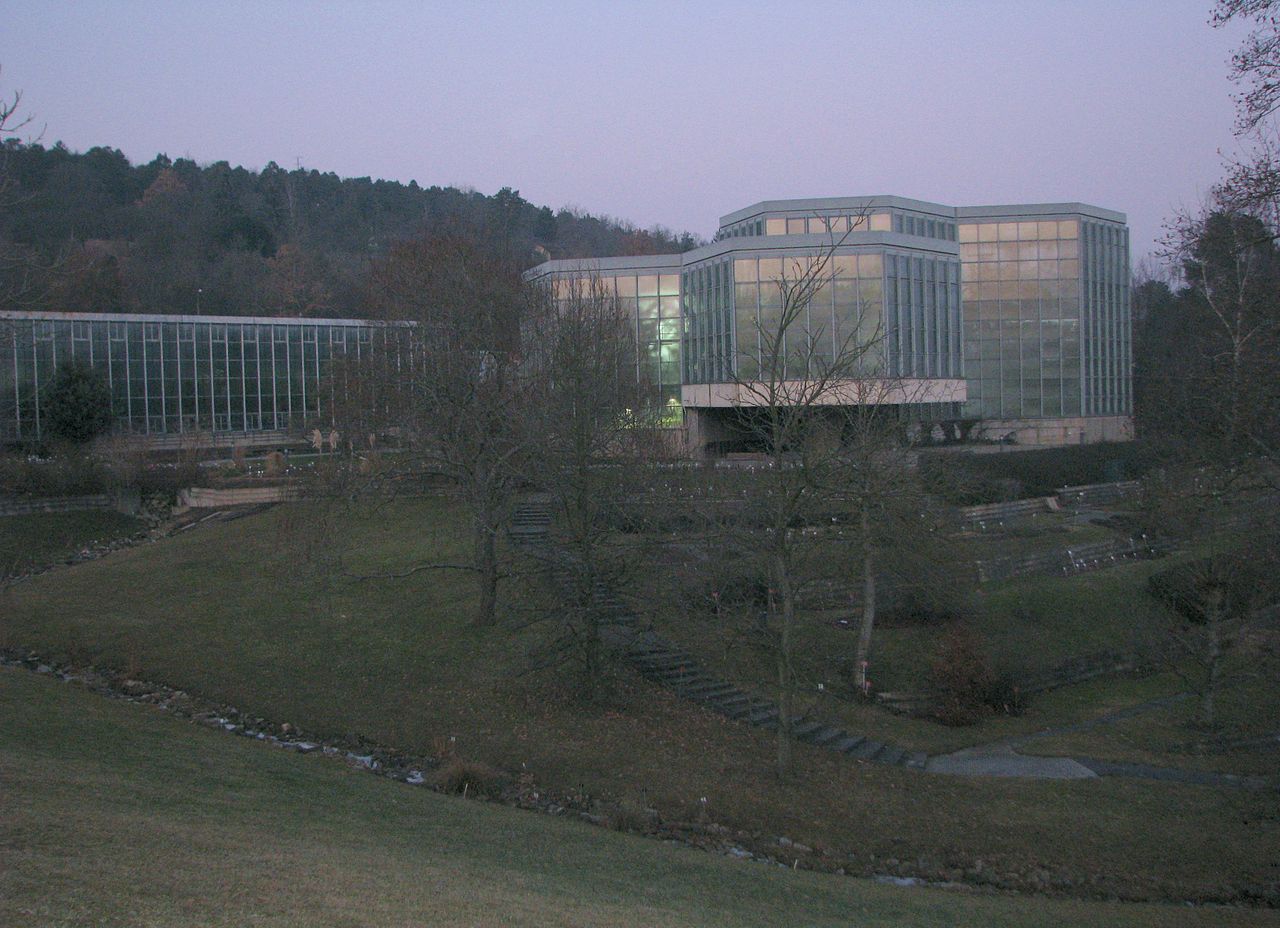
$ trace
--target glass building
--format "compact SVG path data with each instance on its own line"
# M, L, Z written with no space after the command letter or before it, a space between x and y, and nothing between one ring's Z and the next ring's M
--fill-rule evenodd
M790 285L822 265L781 347L786 377L802 380L836 359L858 359L851 376L906 385L895 397L922 421L976 421L979 433L1036 445L1128 438L1131 433L1129 243L1124 214L1078 203L956 207L892 196L766 201L726 215L712 244L678 255L544 262L529 276L564 281L630 275L640 263L667 281L658 310L661 340L638 336L642 365L660 357L664 390L671 393L670 369L678 364L681 408L693 448L721 439L730 409L747 403L741 386L758 377L770 351ZM679 281L679 320L672 316L671 281ZM667 337L678 324L680 339Z
M885 391L833 394L830 403L858 402L849 395L873 395L923 422L962 422L981 435L1035 445L1130 438L1132 394L1128 232L1123 214L1078 203L956 207L892 196L763 201L723 217L713 242L682 254L543 262L526 275L549 285L561 300L587 285L616 304L634 329L637 381L649 387L667 425L685 428L690 450L731 445L733 414L751 403L748 386L766 369L802 383L838 368L851 384L887 384ZM353 320L0 312L0 442L40 438L40 397L60 362L77 357L101 371L109 383L118 431L154 435L200 432L298 431L328 424L334 402L325 370L332 359L386 349L393 329L382 323ZM771 338L784 311L795 315L784 339ZM810 281L797 306L795 283Z
M75 358L100 371L109 386L117 431L154 436L187 432L250 432L262 430L299 430L329 424L326 415L332 407L325 371L331 358L377 350L384 343L385 325L357 320L0 312L0 442L35 440L41 437L40 398L60 364Z

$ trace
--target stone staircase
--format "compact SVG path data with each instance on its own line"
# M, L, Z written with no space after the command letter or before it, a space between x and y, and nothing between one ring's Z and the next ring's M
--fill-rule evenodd
M644 676L671 689L677 695L724 716L763 729L776 730L780 714L777 704L712 675L697 658L651 631L639 628L634 610L603 583L598 583L593 594L596 607L609 618L601 637ZM926 753L909 751L896 745L852 733L815 717L803 716L792 721L793 739L865 761L923 771L928 760ZM516 508L508 534L513 543L528 546L546 545L551 518L550 501L544 497L528 497ZM552 572L568 571L567 566L557 565Z

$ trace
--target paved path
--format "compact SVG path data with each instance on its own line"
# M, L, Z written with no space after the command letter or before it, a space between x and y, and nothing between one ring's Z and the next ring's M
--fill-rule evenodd
M1064 779L1095 778L1098 773L1074 759L1061 757L1040 757L1017 754L1011 746L1003 745L995 746L987 745L962 750L954 753L929 757L924 769L930 773L995 777L1022 777Z

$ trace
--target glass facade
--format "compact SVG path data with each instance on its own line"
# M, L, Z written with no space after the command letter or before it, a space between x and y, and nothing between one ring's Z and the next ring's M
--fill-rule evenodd
M682 320L679 270L677 266L668 272L647 273L634 269L616 270L592 268L588 273L581 269L574 272L557 274L554 281L557 298L567 298L574 288L599 287L602 298L616 300L620 311L634 326L636 350L636 373L639 381L652 387L656 405L661 407L666 424L679 424L682 414L680 405Z
M789 215L758 217L724 226L717 231L716 240L741 237L816 234L842 236L846 234L873 231L901 231L902 217L888 212L870 212L866 210L852 210L843 212L827 212L812 214L807 211L799 211ZM942 222L935 226L936 237L946 238ZM951 224L953 239L955 224Z
M837 357L862 352L858 367L861 373L928 378L961 378L960 265L956 258L894 251L863 251L833 255L818 286L781 346L789 377L802 378ZM769 346L763 337L778 329L787 283L806 271L804 260L765 254L710 261L692 267L684 273L685 343L685 383L715 383L756 377Z
M1089 415L1130 414L1132 409L1132 384L1130 375L1132 360L1128 230L1118 225L1086 221L1081 223L1082 287L1084 311L1082 315L1082 365L1084 414Z
M129 315L71 315L31 313L0 316L0 441L40 438L39 396L52 381L58 365L73 357L100 371L109 385L117 431L146 434L179 433L192 430L235 431L303 428L324 423L331 401L324 373L331 357L357 355L383 344L384 325L341 320L260 319Z
M965 372L968 379L967 416L996 419L1128 414L1131 410L1127 230L1120 224L1087 221L1082 218L1028 219L1000 217L960 223L959 230L963 283Z

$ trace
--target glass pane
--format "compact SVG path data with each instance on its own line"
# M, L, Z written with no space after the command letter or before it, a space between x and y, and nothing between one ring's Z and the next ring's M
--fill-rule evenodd
M761 281L770 280L776 280L780 278L782 274L782 260L777 258L761 258L759 261L759 273Z
M765 235L781 235L786 233L786 220L782 218L770 218L765 221Z
M887 213L879 213L870 216L870 229L873 231L891 231L891 216Z

